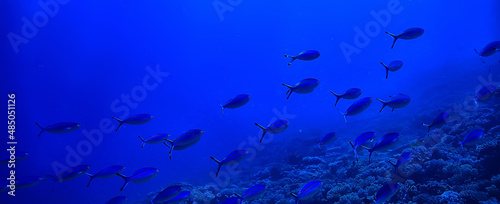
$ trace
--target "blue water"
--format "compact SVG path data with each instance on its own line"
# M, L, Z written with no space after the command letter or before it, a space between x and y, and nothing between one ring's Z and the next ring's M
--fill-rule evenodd
M2 54L1 95L5 105L9 94L15 93L16 107L16 150L30 153L25 160L16 162L15 169L8 168L6 164L0 168L2 180L14 169L16 179L31 176L55 175L63 168L83 164L90 165L89 173L93 174L111 165L122 165L126 167L123 174L128 175L143 167L159 168L158 176L144 183L131 183L120 193L123 180L117 176L105 179L97 179L87 188L88 177L84 175L68 181L55 183L53 192L51 182L47 180L26 189L16 189L14 197L4 192L0 195L1 203L103 203L115 196L128 196L128 203L138 203L147 199L148 194L179 183L193 194L185 203L219 203L231 193L241 193L252 185L265 183L271 186L257 203L294 203L291 192L297 193L304 183L314 180L323 180L322 192L302 203L343 203L327 195L333 185L357 185L351 178L361 178L362 170L368 167L368 153L360 149L360 172L342 178L327 172L329 164L346 160L346 165L354 165L354 154L348 142L364 131L375 131L379 137L390 132L399 132L401 137L394 151L373 154L372 159L390 173L394 169L385 160L395 161L403 150L413 151L418 138L425 138L428 130L420 123L430 123L442 111L451 112L452 120L441 129L431 132L434 137L453 137L453 141L442 142L454 155L450 164L463 158L482 158L474 146L460 152L456 145L474 126L486 129L484 139L478 145L500 139L496 131L488 131L499 124L497 110L498 96L475 107L473 97L483 84L499 84L500 53L482 59L473 51L500 39L500 2L496 1L375 1L252 1L240 0L139 2L126 0L100 1L35 1L2 1ZM335 99L329 90L339 93L354 87L362 89L361 97L388 98L402 92L412 97L410 105L392 112L387 108L379 114L381 103L374 100L370 107L359 115L348 117L349 126L334 105ZM168 157L168 148L162 144L147 145L142 149L138 135L146 138L158 133L169 133L172 139L191 129L202 129L204 133L199 143L185 150L173 152L171 161ZM249 156L237 166L242 171L233 172L223 167L223 174L215 178L216 163L209 156L221 159L236 149L249 149ZM315 172L313 176L289 178L285 172L277 179L263 179L258 176L263 169L290 164L295 171ZM292 85L305 78L317 78L321 83L310 95L293 93L287 101L283 83ZM83 126L76 131L62 134L44 133L38 138L39 129L34 122L46 126L60 122L77 122ZM253 122L264 126L277 119L286 119L291 123L284 132L274 135L267 134L262 144L257 144L262 132ZM153 120L143 125L125 125L115 132L118 123L110 117L124 118L141 113L153 114ZM414 40L398 40L391 51L392 38L385 31L398 34L411 27L422 27L426 33ZM250 102L241 108L225 110L224 118L218 101L224 102L242 93L251 95ZM295 61L289 66L284 54L293 55L311 49L320 51L322 56L312 61ZM476 200L464 197L452 202L467 203L500 199L495 190L486 190L489 184L476 190L487 195ZM394 203L423 202L401 189L389 202ZM404 60L404 67L385 78L385 71L380 62L387 64L394 60ZM308 156L325 160L319 173L311 170L312 166L299 164ZM338 135L319 153L315 141L331 131ZM500 172L485 170L480 165L474 167L484 180L490 180ZM473 121L489 110L493 111L487 127ZM343 113L355 100L341 99L337 106ZM393 176L389 173L381 176L373 188L379 188ZM358 196L363 202L373 201L375 193ZM9 148L7 134L3 133L1 146L4 150ZM418 185L427 185L430 180L442 181L433 177L423 181L410 180ZM349 54L342 50L348 45L356 51ZM390 14L378 22L376 16L382 13ZM415 193L436 196L419 188ZM462 192L448 183L450 191ZM209 193L192 193L213 188ZM282 173L291 169L286 167L278 170ZM39 2L49 2L48 6L40 6ZM416 165L416 158L407 165ZM297 162L289 161L295 154ZM403 178L401 185L410 183Z

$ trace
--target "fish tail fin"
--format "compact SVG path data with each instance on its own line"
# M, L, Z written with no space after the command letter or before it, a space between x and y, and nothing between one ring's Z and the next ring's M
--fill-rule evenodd
M430 133L431 127L431 125L423 123L421 124L427 127L428 127L428 133Z
M359 161L359 157L356 149L355 147L354 150L356 161Z
M123 121L115 117L111 117L116 120L120 123L116 129L115 132L122 126L123 122Z
M239 194L235 193L232 194L239 198L242 198Z
M145 145L145 140L140 136L138 136L142 142L141 150Z
M163 142L168 148L169 146L169 159L171 160L173 148L174 148L174 142L170 140L166 139L165 141L169 142L171 144L169 145L164 142Z
M119 173L115 173L116 175L124 179L124 181L125 181L123 185L120 189L121 192L125 187L126 187L129 182L127 177L124 175Z
M57 178L51 175L47 175L46 174L45 179L51 180L52 187L51 189L52 193L54 190L55 182L57 179Z
M355 149L354 144L353 145L352 141L349 141L350 144L353 149Z
M216 162L217 162L218 166L217 172L216 173L216 177L217 177L220 170L222 166L220 161L211 156L209 157Z
M479 56L481 61L483 62L481 63L485 63L485 62L482 58L478 51L476 50L478 49L474 49L474 50L478 56Z
M261 143L267 131L266 132L266 128L257 123L253 123L264 131L263 132L263 133L261 137L260 142Z
M39 138L41 134L45 131L44 128L42 128L36 121L35 123L41 130L39 134L38 135Z
M87 189L94 178L94 176L88 173L85 174L90 177L89 181L87 185Z
M369 163L371 163L371 158L373 151L370 151L369 149Z
M292 193L289 194L294 197L296 201L295 200L295 204L298 204L299 203L299 199L297 195Z
M287 87L288 88L290 89L285 93L288 95L287 98L288 100L293 91L293 87L289 85L282 83L282 85Z
M389 70L387 66L382 62L380 62L384 67L386 71L386 80L388 78Z
M398 38L398 36L391 33L387 31L384 33L388 34L394 38L393 44L392 44L391 48L392 50Z
M391 163L393 162L388 161L387 162L393 166L395 170L394 171L395 176L397 173L397 168L396 164Z
M336 96L336 101L334 106L335 108L338 102L341 98L340 95L337 94L332 91L330 91L332 94Z
M347 119L347 118L346 114L341 111L340 110L337 106L337 109L342 116L343 116L346 123L347 124L348 124Z
M459 142L461 146L461 149L464 150L464 143L460 141Z
M384 101L378 98L375 98L383 104L383 105L379 112L383 112L382 111L387 105L388 104Z
M475 102L476 107L478 107L478 104L477 99L474 99L474 104Z
M288 66L290 66L292 62L296 59L295 56L285 55L283 56L288 57L292 58L292 59L288 64Z
M217 100L216 100L219 105L221 106L222 110L222 115L224 118L224 111L225 107Z
M321 147L321 143L316 140L315 141L317 144L318 142L318 147L319 151L322 151Z

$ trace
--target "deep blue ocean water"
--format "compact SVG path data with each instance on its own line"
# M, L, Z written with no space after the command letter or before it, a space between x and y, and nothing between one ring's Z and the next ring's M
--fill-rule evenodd
M82 164L90 165L89 173L93 174L111 165L124 165L126 176L143 167L159 168L157 177L143 183L130 183L122 192L123 179L117 176L94 180L87 189L88 177L84 175L68 181L56 182L53 191L51 181L45 180L31 187L15 190L15 197L3 192L0 196L1 203L103 203L116 196L128 196L128 203L139 203L164 187L179 184L192 193L185 203L217 203L256 184L267 184L266 192L252 203L294 203L291 193L297 193L304 184L313 180L322 180L321 192L299 203L347 203L369 203L374 201L376 191L387 182L397 180L402 188L387 202L394 203L494 203L500 199L500 171L497 164L498 152L481 151L480 145L494 142L492 150L499 149L498 96L475 105L474 96L483 85L500 85L500 52L482 59L475 53L491 42L500 40L500 1L420 1L394 0L372 1L255 1L237 0L191 1L86 1L64 0L2 1L1 94L5 109L9 94L15 94L15 147L18 152L28 152L29 156L11 168L3 164L0 168L2 183L14 169L16 180L31 176L55 175L63 169ZM376 131L378 138L387 133L397 132L402 135L392 151L374 152L369 165L367 150L359 150L360 160L357 164L350 143L359 133ZM173 152L171 161L164 144L146 144L142 150L139 135L145 138L158 133L169 133L172 140L191 128L204 130L200 142L187 149ZM349 126L334 105L335 97L330 91L340 93L354 87L362 89L361 97L374 97L371 106L357 116L347 117ZM393 168L385 160L395 162L402 151L412 151L413 157L406 167L420 166L413 177L393 179ZM248 149L249 155L234 170L223 168L218 178L214 176L218 165L209 156L221 159L235 149ZM284 83L292 85L306 78L316 78L321 83L311 94L293 94L287 101ZM37 137L40 130L35 123L45 126L61 122L76 122L82 125L77 131L60 134L44 133ZM254 123L265 126L276 119L287 119L291 125L282 133L266 136L262 144L258 143L262 132ZM410 105L392 112L389 107L378 113L382 105L376 98L387 99L400 93L411 96ZM154 115L150 122L140 125L124 125L115 133L118 122L110 117L124 118L143 113ZM239 94L249 94L252 99L243 107L225 110L224 118L218 101L224 102ZM383 32L399 34L411 27L424 28L424 35L414 40L398 40L391 50L393 38ZM478 144L461 150L459 143L474 128L485 129L485 134ZM283 54L294 55L306 50L318 50L322 56L312 61L295 60L289 67ZM420 123L431 123L440 112L450 112L450 120L440 129L434 129L427 137L427 128ZM403 60L404 66L385 79L385 71L380 62L387 64L394 60ZM8 155L7 110L5 111L0 156ZM436 160L461 170L431 173L430 163ZM331 131L337 136L319 152L315 141ZM355 100L341 99L337 106L343 113ZM352 186L347 190L334 190L341 185ZM358 182L375 178L371 185ZM429 144L429 137L438 138L438 142ZM372 174L377 167L386 173ZM449 176L461 182L448 183ZM447 198L448 194L459 195L457 199ZM376 189L360 193L359 188ZM475 187L463 187L467 183L474 183ZM463 174L467 167L473 173ZM473 189L468 194L462 189Z

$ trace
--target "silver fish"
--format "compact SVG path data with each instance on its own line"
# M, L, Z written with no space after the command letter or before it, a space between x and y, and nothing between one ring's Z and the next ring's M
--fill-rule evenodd
M282 132L287 129L288 125L289 127L289 122L286 120L278 120L272 123L266 128L262 126L257 123L254 124L259 127L263 130L263 133L261 137L260 141L261 143L266 133L268 132L272 134L277 134Z
M138 136L142 142L142 144L141 148L143 148L145 144L156 144L164 142L170 135L165 133L160 133L146 139L144 139L140 136Z
M350 88L342 94L337 94L332 91L329 91L334 95L337 97L336 101L334 106L335 108L338 102L341 98L351 100L351 99L355 99L359 97L361 95L362 91L361 89L357 88Z
M402 68L403 64L403 62L399 60L394 60L396 61L392 61L389 65L386 65L382 62L380 62L384 67L386 70L386 80L388 77L389 71L393 72L397 71Z
M236 150L232 152L221 161L218 160L211 156L209 157L213 160L218 163L218 168L216 173L216 177L217 177L221 167L224 165L227 166L231 166L235 165L240 162L247 156L248 152L247 150Z
M304 51L295 56L285 55L283 56L285 57L289 57L293 59L288 63L288 66L290 66L292 62L296 60L297 59L305 61L310 61L316 59L320 56L320 52L315 50L308 50Z
M80 128L82 126L78 123L72 122L64 122L58 123L44 127L40 126L36 121L35 123L41 130L39 134L38 133L38 138L43 132L47 132L57 134L66 133L74 131Z
M408 40L413 39L420 37L424 33L424 29L420 28L409 28L402 33L398 35L393 34L386 31L386 33L393 37L394 39L391 49L393 49L394 46L397 40L400 39Z
M300 94L304 94L311 93L319 84L319 80L312 78L307 78L302 80L293 86L288 85L283 83L282 85L287 87L290 89L285 93L288 95L287 98L288 100L289 98L293 92Z
M380 111L378 112L380 112L387 106L389 106L393 112L395 108L402 108L406 106L410 103L411 99L411 97L404 94L399 94L391 98L389 99L391 100L385 101L382 100L378 98L375 98L383 104L383 105Z
M112 166L108 167L93 175L88 173L85 174L90 177L87 187L88 188L93 179L98 178L109 178L116 175L116 173L122 173L125 168L124 166L116 165L114 166Z
M176 139L174 141L167 139L163 142L170 149L169 154L169 158L171 159L173 150L183 150L188 148L200 141L202 135L203 135L204 131L199 129L193 129L187 131L180 136ZM166 141L171 144L170 145L165 142Z
M159 171L155 168L147 167L148 168L143 168L138 170L131 175L133 176L127 177L125 175L118 173L115 174L122 178L123 178L125 182L121 188L120 191L121 191L126 187L129 182L138 183L140 183L148 181L152 179L157 175Z
M115 132L120 128L123 124L136 125L144 124L152 120L153 116L149 114L139 114L130 117L124 120L121 120L115 117L111 117L116 120L120 123L116 129Z
M54 185L56 181L62 182L77 178L87 173L90 168L90 166L88 165L79 165L65 170L60 173L55 177L50 175L47 175L46 178L51 180L52 182L52 192L54 189Z
M250 95L246 94L240 94L235 97L229 100L223 105L221 103L217 101L222 108L222 114L224 117L224 111L227 107L229 109L233 109L241 107L248 103L250 99Z

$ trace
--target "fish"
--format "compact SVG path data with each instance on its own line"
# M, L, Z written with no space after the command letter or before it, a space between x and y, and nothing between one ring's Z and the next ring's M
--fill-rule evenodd
M116 175L116 173L122 173L125 168L124 166L116 165L114 165L106 168L93 175L88 173L85 174L90 177L87 187L88 188L93 179L98 178L109 178Z
M425 124L423 123L421 124L427 127L428 127L428 133L430 132L431 128L439 128L443 126L446 122L449 117L449 113L445 112L443 112L438 115L438 117L430 124Z
M315 50L308 50L304 51L295 56L285 55L283 56L285 57L289 57L293 59L288 63L288 66L290 66L292 62L296 60L297 59L305 61L310 61L316 59L320 56L320 52Z
M145 144L156 144L164 142L164 140L168 138L171 135L164 133L160 133L146 139L144 139L140 136L138 136L142 142L142 144L141 148L143 148Z
M477 54L479 55L482 62L482 63L486 63L485 62L482 58L483 57L487 57L492 55L496 53L496 52L500 52L500 41L494 41L490 43L489 43L479 52L475 49L474 49L476 53Z
M369 151L369 164L371 161L371 156L373 152L378 151L383 151L388 149L392 147L398 140L400 136L400 134L396 132L392 132L394 133L389 133L385 135L370 148L363 146L361 147L363 147Z
M387 162L390 163L393 167L394 165L395 170L394 171L394 175L397 175L397 171L399 167L404 165L405 164L409 161L412 154L411 152L405 152L401 154L396 163L397 164L394 164L389 161Z
M247 156L248 152L247 150L236 150L232 152L221 161L218 160L211 156L209 157L213 160L218 163L218 168L216 173L216 177L217 177L220 170L223 165L227 166L231 166L235 165L240 162Z
M143 168L138 170L131 175L133 176L127 177L120 173L116 173L116 175L124 179L125 182L124 183L120 190L121 191L126 187L129 182L138 183L142 183L148 181L152 179L158 174L159 170L155 168L149 167L145 168Z
M474 103L475 101L476 106L478 106L478 101L481 102L483 102L491 98L491 97L496 91L497 86L493 85L485 85L487 86L482 86L481 88L476 94L474 98Z
M286 120L285 120L279 119L281 120L276 120L276 121L268 125L268 127L266 128L262 126L257 123L254 124L259 127L263 130L263 133L261 137L260 142L261 143L266 133L268 132L272 134L277 134L282 132L288 128L289 124L290 123Z
M41 130L39 134L38 133L38 138L44 132L50 132L48 133L58 134L71 132L79 129L82 126L78 123L74 122L64 122L58 123L44 127L40 126L36 121L35 123Z
M375 199L376 197L376 202L377 204L386 202L387 201L398 191L399 187L398 183L388 183L381 187L377 193L376 194Z
M337 94L332 91L329 91L334 95L337 97L336 101L334 106L335 108L339 100L343 98L343 99L347 99L349 100L358 98L361 95L362 91L361 89L357 88L350 88L342 94Z
M304 185L298 194L295 194L291 193L291 195L296 199L295 204L299 204L299 200L305 200L312 197L317 193L320 191L322 182L320 181L312 181Z
M283 83L282 85L287 87L290 89L285 93L288 95L287 98L288 100L289 98L293 92L300 94L304 94L311 93L319 84L319 80L312 78L307 78L302 80L293 86L288 85Z
M424 31L424 29L420 28L409 28L402 33L398 35L393 34L387 31L386 30L386 34L388 34L394 38L393 44L392 44L391 48L392 50L397 40L400 39L406 40L415 39L423 35Z
M231 109L235 109L243 106L248 103L250 99L250 95L246 94L240 94L235 97L229 100L223 105L219 102L217 101L222 108L222 114L224 117L224 111L226 108Z
M355 102L347 109L345 113L340 112L344 117L346 124L348 124L347 120L347 116L353 116L358 114L362 112L368 108L371 104L373 100L373 98L371 97L367 97L359 99Z
M193 129L185 132L180 136L176 139L172 141L173 140L165 139L164 143L170 149L169 153L169 157L171 160L172 156L172 151L175 150L183 150L188 148L200 141L202 135L203 135L204 131L199 129ZM170 144L165 143L166 140Z
M116 129L115 132L120 128L123 124L136 125L144 124L152 120L153 116L149 114L139 114L130 117L124 120L121 120L115 117L111 117L116 120L120 123Z
M319 141L315 140L316 143L318 143L318 147L321 152L321 145L323 145L331 141L336 135L336 133L334 132L332 132L327 134Z
M125 196L119 196L112 198L105 203L107 204L123 204L127 201L127 197Z
M29 177L17 179L15 181L15 189L21 189L26 188L39 184L41 181L46 180L46 177L32 176L33 177ZM10 181L6 181L1 183L0 186L0 192L2 192L9 191L10 189L8 185L10 185Z
M369 142L371 142L374 138L376 134L375 132L366 132L361 134L355 138L354 143L350 141L351 146L354 150L356 159L358 162L358 156L357 149L363 145Z
M397 71L402 68L403 64L403 61L397 60L393 61L387 66L388 65L386 65L382 62L380 62L384 67L386 70L386 80L388 77L389 71L393 72Z
M228 198L222 201L220 204L239 204L241 203L241 199L237 197L232 197Z
M484 130L482 129L475 129L473 130L467 134L463 141L460 141L460 143L463 150L464 146L465 145L475 144L481 137L482 139L483 133L484 135Z
M51 175L47 175L46 178L51 180L52 182L52 191L54 190L54 186L56 181L62 182L65 181L71 180L81 176L87 173L90 168L90 166L88 165L80 165L70 168L67 169L63 171L56 176L55 177Z
M11 159L11 156L16 156L15 157L14 159L16 163L17 162L21 161L25 159L29 156L29 153L25 152L16 152L14 153L16 154L12 155L10 153L5 155L5 156L0 157L0 163L3 164L8 164Z
M177 204L181 203L187 199L190 195L190 191L181 191L177 196L167 201L166 204Z
M266 186L264 185L256 185L247 189L242 195L243 196L237 195L239 194L234 193L234 195L240 198L242 199L240 200L245 200L250 201L255 199L261 196L264 192L266 188Z
M380 111L378 112L380 112L387 106L391 107L393 112L395 108L402 108L406 106L410 103L411 99L411 97L404 94L399 94L391 98L389 99L391 100L385 101L382 100L378 98L375 98L383 104L383 105Z
M182 190L182 187L177 185L173 186L170 186L164 189L156 195L153 199L149 200L151 204L159 203L163 203L168 201L174 198L179 195Z

